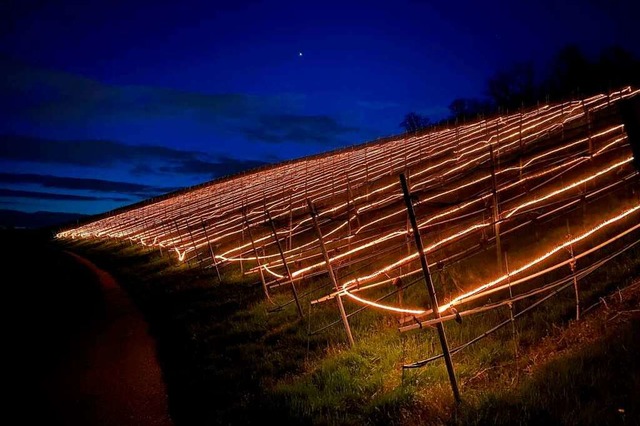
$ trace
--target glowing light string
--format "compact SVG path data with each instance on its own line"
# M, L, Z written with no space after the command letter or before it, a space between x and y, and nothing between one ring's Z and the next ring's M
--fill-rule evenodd
M513 270L508 274L503 275L496 279L480 285L470 291L460 295L448 302L438 307L439 312L443 312L467 298L477 294L498 284L513 276L517 275L537 265L560 251L585 239L600 230L627 217L640 209L640 205L637 205L605 221L588 231L559 245L542 255ZM338 296L346 296L358 302L391 312L415 315L424 315L428 310L402 308L375 302L359 297L349 292L347 288L348 283L343 283L343 290ZM428 250L425 247L425 254Z

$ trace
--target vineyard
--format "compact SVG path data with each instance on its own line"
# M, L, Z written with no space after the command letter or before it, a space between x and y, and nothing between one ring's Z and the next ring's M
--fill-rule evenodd
M640 239L640 203L638 170L623 108L639 99L640 91L626 88L616 92L536 108L456 126L364 144L243 173L116 212L56 235L63 239L115 239L168 253L193 268L211 269L219 281L232 272L256 278L273 313L288 309L311 321L312 307L336 304L335 321L314 323L314 334L340 325L349 345L359 340L348 324L355 315L365 310L396 319L399 332L434 327L506 306L511 312L504 322L449 349L444 338L442 354L402 365L408 370L460 351L567 288L575 295L575 317L582 312L580 280L635 246ZM520 310L513 309L516 302L522 302Z

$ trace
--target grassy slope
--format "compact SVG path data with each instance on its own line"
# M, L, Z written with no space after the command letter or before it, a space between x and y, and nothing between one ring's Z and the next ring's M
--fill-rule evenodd
M517 322L518 356L516 360L509 326L453 357L465 401L456 409L441 361L421 369L402 372L401 363L438 353L437 340L431 331L398 334L395 321L366 312L351 319L358 345L345 351L344 336L339 326L309 337L307 320L297 320L292 306L276 313L266 313L272 306L264 302L260 286L227 272L224 284L218 284L211 271L192 270L154 252L111 242L74 242L71 247L115 274L147 316L158 343L160 357L168 385L171 413L177 424L257 424L271 418L291 424L528 424L542 422L549 424L632 424L640 421L640 415L630 402L639 399L638 342L639 320L636 312L617 316L613 321L605 321L606 311L595 309L580 323L571 322L573 294L562 294ZM601 290L625 286L640 270L640 258L637 248L619 262L589 278ZM477 320L446 325L452 345L464 342L504 318L505 311L479 316ZM314 327L336 319L335 306L326 303L309 310ZM620 308L631 312L638 303L638 292L629 292ZM584 290L584 307L598 300L600 293ZM287 292L276 298L287 301ZM583 334L599 338L575 338ZM608 302L611 310L617 309L613 301Z

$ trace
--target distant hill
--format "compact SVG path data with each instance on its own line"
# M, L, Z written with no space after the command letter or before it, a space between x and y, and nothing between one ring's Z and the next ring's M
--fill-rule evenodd
M86 215L74 213L40 211L31 213L14 210L0 209L0 228L29 228L34 229L66 224L75 222L76 220L84 218Z

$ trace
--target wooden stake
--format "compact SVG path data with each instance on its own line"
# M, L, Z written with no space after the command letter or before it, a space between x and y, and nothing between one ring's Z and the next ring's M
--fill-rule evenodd
M286 272L286 276L291 286L292 293L294 298L298 313L299 317L303 319L303 313L298 297L297 291L294 283L291 276L290 270L283 252L280 241L278 237L276 229L270 214L269 210L265 208L269 224L270 224L274 238L276 242L277 247Z
M164 257L163 250L162 251L162 246L159 242L158 245L158 246L161 258L162 257ZM163 224L160 228L160 233L162 232L163 228L164 225Z
M351 235L352 231L351 226L351 192L349 176L347 174L347 245L348 245L347 249L350 253L351 249ZM348 256L348 261L350 262L352 256Z
M591 123L590 114L588 106L585 105L584 100L582 100L582 105L585 112L586 117L587 121L588 139L588 145L589 155L592 160L593 157L593 149L591 133Z
M219 282L222 282L218 264L215 257L215 252L213 248L209 239L205 224L203 219L201 217L201 222L202 226L208 246L211 258L216 271Z
M349 178L347 181L348 197L348 201L349 201L351 205L351 209L355 212L355 216L358 228L360 228L361 227L360 218L353 202L353 193L352 189Z
M242 258L241 256L239 263L240 263L240 267L241 275L244 275L244 267ZM244 229L241 229L241 242L243 246L244 244Z
M179 237L181 246L184 246L183 239L178 226L177 221L175 218L173 221ZM187 260L187 264L191 267L191 265L190 261L186 256L186 252L185 254L185 259ZM184 250L186 251L186 249Z
M404 161L404 169L408 168L407 167L407 139L406 137L403 141L403 145Z
M405 239L407 252L408 257L411 253L410 234L411 236L411 225L408 214L407 216L406 223L406 235ZM410 183L410 177L407 170L407 186L409 193L411 188ZM410 266L408 263L407 267L407 271L410 271ZM402 294L402 291L399 293Z
M520 115L519 132L519 180L522 181L523 165L523 157L524 153L522 137L522 133L523 115L521 111Z
M578 282L576 274L576 260L574 255L573 246L574 245L570 244L569 248L572 261L571 260L570 266L571 270L575 296L576 304L576 321L579 321L580 317L580 306L579 291ZM569 226L569 222L567 219L566 224L567 224L568 238L571 238L571 234Z
M191 242L195 252L197 256L197 260L199 264L201 262L200 257L200 253L197 249L193 236L192 232L190 228L187 220L185 218L185 221L188 233L189 233Z
M492 145L490 145L491 167L492 184L493 200L493 215L494 231L496 239L496 255L498 268L500 273L504 272L503 271L502 256L502 252L500 234L500 221L499 204L497 190L497 181L495 172L495 168L494 153Z
M307 203L309 209L309 213L313 221L315 232L319 242L330 278L335 287L336 291L340 292L340 287L330 262L330 260L323 241L323 237L318 223L316 210L314 205L308 198ZM335 297L348 340L350 346L354 347L354 341L344 307L342 301L340 293L337 293Z
M440 319L439 307L435 291L429 270L426 255L424 251L423 246L416 219L412 200L404 174L400 174L400 179L407 210L412 227L416 245L418 251L426 285L431 301L431 306L435 319ZM454 397L457 403L461 401L460 395L448 345L444 328L442 322L438 322L436 325L442 350Z
M512 333L514 348L514 354L517 363L518 356L518 352L517 333L515 325L514 316L514 311L515 309L511 301L508 305L510 314L510 318L512 326ZM508 257L506 251L504 254L504 262L507 276L507 280L509 291L509 296L511 300L513 298L512 287L511 287L508 262Z
M271 299L267 288L263 270L255 244L249 224L247 219L245 210L243 210L243 215L249 237L259 271L262 285L265 296L268 301L273 303Z
M293 191L291 190L289 195L289 228L288 245L288 249L291 250L293 249L292 242L293 227L292 212L293 209L292 204L292 197Z

